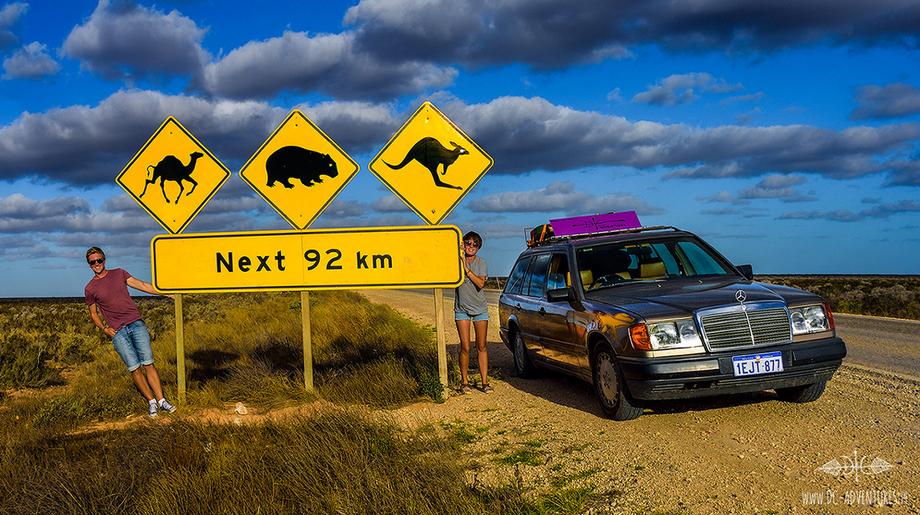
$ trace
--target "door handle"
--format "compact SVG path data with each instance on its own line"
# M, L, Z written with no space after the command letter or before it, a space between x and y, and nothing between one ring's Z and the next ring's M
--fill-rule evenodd
M539 312L541 316L545 316L546 312L545 308L541 307L539 310Z
M521 309L521 305L518 303L519 304L515 304L515 309L519 310Z

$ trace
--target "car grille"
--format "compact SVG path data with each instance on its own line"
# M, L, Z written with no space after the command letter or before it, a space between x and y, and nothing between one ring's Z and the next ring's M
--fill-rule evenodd
M755 347L787 343L791 343L791 334L789 318L785 307L773 307L758 309L749 306L747 310L743 310L739 307L728 310L723 308L710 313L702 312L698 315L700 320L706 342L712 350L747 347Z

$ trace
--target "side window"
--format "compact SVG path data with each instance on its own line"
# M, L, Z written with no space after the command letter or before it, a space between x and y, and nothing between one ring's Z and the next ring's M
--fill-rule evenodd
M534 258L533 266L531 268L528 295L534 297L543 297L546 287L547 273L552 255L548 254L541 254Z
M723 275L729 273L714 258L696 244L689 241L682 241L678 243L679 249L683 252L693 269L693 272L697 275Z
M547 281L546 291L550 290L564 288L568 287L572 285L568 264L568 257L564 254L553 254Z
M508 279L504 292L510 294L520 294L523 281L524 275L531 260L530 256L520 259L515 265Z
M660 259L664 262L667 274L670 276L678 276L682 275L679 266L672 253L664 243L655 243L651 245L655 250L655 252Z

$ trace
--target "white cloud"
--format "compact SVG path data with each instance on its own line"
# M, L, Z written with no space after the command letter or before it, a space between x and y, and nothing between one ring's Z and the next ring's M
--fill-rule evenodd
M48 55L46 45L36 42L32 42L18 50L3 61L4 79L14 79L19 78L36 79L56 74L60 70L60 65Z
M858 106L851 114L851 119L876 119L901 117L920 113L920 89L910 84L902 83L896 83L883 86L870 85L860 88L857 97Z
M602 213L629 210L634 210L642 214L655 214L663 212L662 209L652 206L637 197L627 194L594 195L585 192L585 188L578 188L570 181L556 181L539 190L505 192L484 196L471 201L468 206L472 211L501 213L508 212L561 212L569 214L591 212Z
M893 0L841 2L833 0L802 0L795 2L764 2L760 0L723 0L618 2L589 0L569 0L562 8L557 0L500 1L484 0L363 0L347 11L344 21L354 26L360 47L384 60L418 59L444 63L460 62L474 67L521 62L536 68L566 67L576 63L607 58L628 58L628 46L651 44L678 51L768 52L793 45L822 42L833 45L898 44L915 49L920 28L920 6L913 0Z
M853 127L840 131L804 125L756 127L726 126L707 128L639 121L556 105L541 98L501 97L482 104L469 104L442 95L438 105L495 159L493 174L519 174L539 170L558 171L600 166L629 166L640 170L669 171L668 176L688 178L747 177L811 173L839 179L883 172L897 173L907 185L914 169L890 156L907 151L920 135L920 124L905 124L870 127ZM208 99L146 91L119 91L95 106L73 106L37 114L26 113L0 129L0 181L35 175L71 184L95 184L109 182L168 115L173 115L226 164L234 160L246 160L288 112L263 102ZM303 107L309 116L348 153L379 148L408 113L396 113L391 105L356 102L330 102Z
M0 10L0 50L1 50L15 43L17 38L11 29L28 10L28 4L23 2L15 2L4 5Z
M667 105L671 106L694 101L703 93L726 93L736 91L743 87L739 84L729 84L721 79L716 79L707 73L691 73L687 74L674 74L663 79L645 91L637 94L633 97L633 102L660 105Z
M63 54L80 60L83 67L111 77L153 74L186 74L197 75L210 58L201 45L206 29L199 28L194 21L175 10L165 13L129 2L100 0L92 15L81 25L75 27L65 39L62 50Z
M340 98L383 98L440 88L451 84L458 74L457 70L420 61L406 60L383 62L355 48L353 35L349 33L309 35L305 33L286 31L282 36L262 41L252 41L234 50L218 61L210 64L205 68L201 86L212 94L233 98L270 97L284 90L301 92L318 91Z

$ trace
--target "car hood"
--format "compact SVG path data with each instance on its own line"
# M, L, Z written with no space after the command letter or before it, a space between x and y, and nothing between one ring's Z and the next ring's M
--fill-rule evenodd
M736 296L740 290L744 293L744 302L748 304L756 302L777 301L789 304L797 304L813 301L821 302L820 297L799 289L754 282L732 277L697 281L677 280L631 284L602 289L586 293L586 300L605 304L623 309L645 318L689 315L699 309L739 304Z

